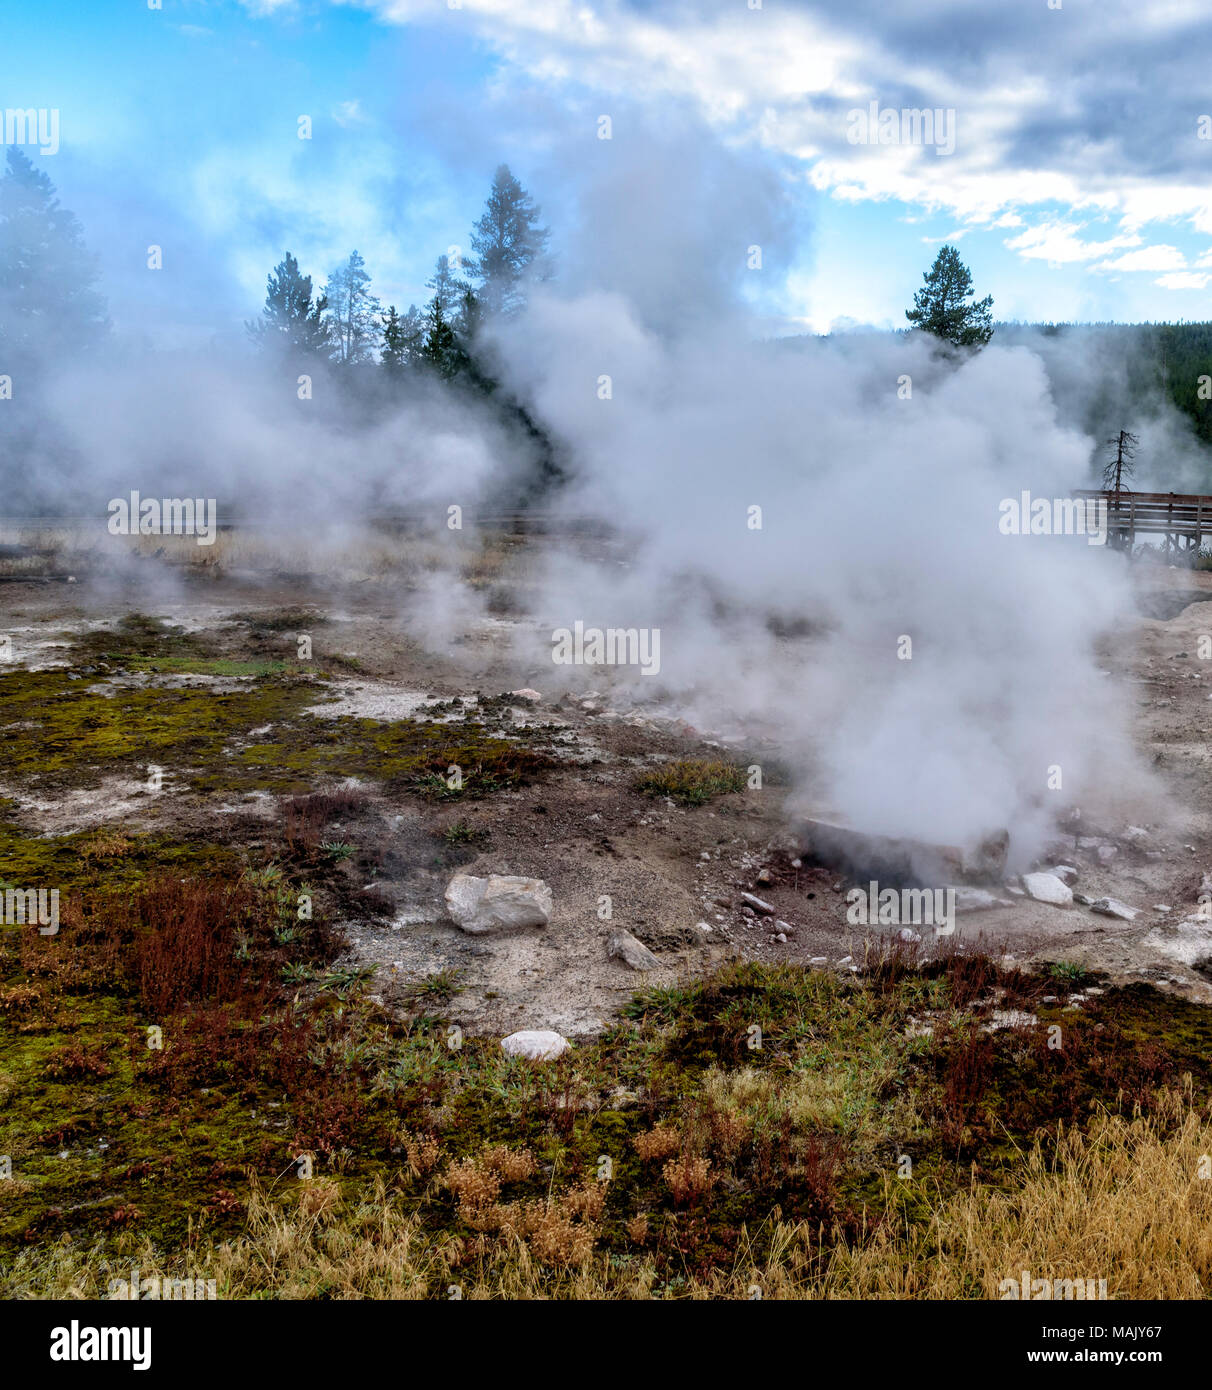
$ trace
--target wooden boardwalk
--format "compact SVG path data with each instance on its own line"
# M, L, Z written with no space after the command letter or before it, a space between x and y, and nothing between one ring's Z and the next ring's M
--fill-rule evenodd
M1204 535L1212 536L1212 495L1097 490L1075 490L1072 495L1076 498L1106 501L1107 508L1108 545L1114 548L1132 551L1138 535L1160 535L1165 537L1163 549L1167 552L1182 553L1191 558L1200 549Z

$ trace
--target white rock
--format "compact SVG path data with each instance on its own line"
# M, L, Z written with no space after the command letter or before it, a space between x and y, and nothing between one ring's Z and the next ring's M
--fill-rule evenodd
M828 964L828 957L817 956L810 959L809 963L812 968L825 968Z
M1130 922L1138 915L1138 910L1110 897L1103 897L1090 904L1092 912Z
M740 895L743 901L751 907L757 912L764 915L773 915L775 910L770 904L752 894L743 891Z
M946 891L955 891L955 908L957 912L970 912L990 909L998 905L998 899L991 893L986 890L968 887L957 886Z
M1154 910L1163 913L1169 913L1172 909L1171 905L1163 904L1154 904Z
M1031 873L1023 875L1022 882L1026 891L1033 899L1054 905L1067 907L1073 904L1073 892L1060 878L1050 873Z
M523 688L509 692L511 696L528 700L534 702L541 701L542 697L539 692L530 688Z
M1104 865L1111 863L1117 856L1119 851L1115 846L1109 845L1100 845L1096 851L1099 862Z
M1078 878L1078 870L1073 866L1065 864L1057 864L1049 870L1053 875L1059 878L1066 884L1071 886Z
M501 1048L507 1055L521 1057L537 1061L554 1060L563 1054L570 1046L569 1042L559 1033L549 1030L521 1030L501 1039Z
M547 925L552 909L552 892L543 880L519 876L491 876L486 879L460 873L452 879L445 892L445 899L450 916L464 931L474 934Z
M607 945L607 956L618 959L631 968L638 971L649 971L660 967L660 961L652 951L627 930L617 929L609 937Z

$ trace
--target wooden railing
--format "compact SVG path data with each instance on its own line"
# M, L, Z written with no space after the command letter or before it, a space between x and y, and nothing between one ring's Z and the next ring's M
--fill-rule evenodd
M1108 543L1119 548L1132 548L1138 535L1165 535L1167 548L1199 550L1204 535L1212 533L1212 495L1102 490L1075 490L1072 494L1075 498L1105 501L1107 506Z

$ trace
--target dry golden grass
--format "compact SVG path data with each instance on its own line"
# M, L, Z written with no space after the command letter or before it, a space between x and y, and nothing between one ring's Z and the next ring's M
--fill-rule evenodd
M976 1185L940 1205L927 1229L884 1230L858 1248L835 1255L821 1293L831 1298L996 1299L1001 1280L1018 1279L1024 1269L1035 1279L1106 1278L1109 1296L1138 1299L1183 1299L1207 1297L1212 1291L1212 1179L1200 1178L1212 1154L1212 1124L1174 1099L1169 1114L1157 1119L1099 1117L1088 1135L1065 1134L1055 1160L1047 1161L1038 1146L1026 1158L1022 1187L1009 1193ZM771 1270L771 1294L793 1290L793 1270Z
M1029 1270L1034 1279L1106 1278L1110 1298L1206 1298L1212 1289L1212 1179L1200 1178L1212 1153L1212 1122L1175 1096L1167 1113L1150 1119L1107 1116L1095 1121L1089 1134L1068 1133L1051 1161L1038 1149L1024 1157L1024 1181L1013 1193L977 1186L936 1203L928 1222L890 1221L851 1248L823 1249L820 1230L776 1221L742 1233L732 1269L707 1280L689 1280L679 1292L687 1298L868 1299L997 1299L999 1284ZM341 1200L336 1184L313 1185L305 1199L284 1203L254 1188L245 1236L218 1245L201 1240L188 1270L131 1236L129 1251L145 1274L215 1278L220 1298L362 1298L645 1299L662 1286L654 1263L642 1253L620 1262L595 1247L609 1184L591 1181L551 1199L494 1206L500 1220L495 1234L434 1236L401 1197L379 1182L353 1204ZM0 1297L104 1297L109 1270L96 1256L65 1241L47 1250L20 1255L0 1281ZM501 1182L483 1155L448 1169L445 1181L475 1194ZM626 1219L629 1235L638 1246L649 1236L649 1218L639 1212Z

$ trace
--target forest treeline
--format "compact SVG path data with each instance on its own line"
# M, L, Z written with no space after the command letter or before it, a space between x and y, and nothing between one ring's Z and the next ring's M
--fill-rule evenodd
M485 347L484 325L494 317L515 315L523 305L529 286L550 276L549 230L540 223L540 210L506 165L496 170L482 215L471 230L469 256L439 255L426 285L430 297L421 304L383 305L375 293L372 272L355 249L319 283L287 248L269 273L263 308L244 326L253 351L305 373L313 362L347 381L348 395L387 404L413 384L432 381L486 400L537 447L542 472L557 470L552 443L527 408L500 387L501 365ZM106 302L98 288L99 271L78 219L61 205L52 182L19 148L9 147L0 188L0 394L12 399L16 371L34 379L77 357L104 350L112 330ZM1155 413L1160 400L1168 400L1190 421L1195 437L1212 446L1212 323L982 323L973 330L978 339L1007 343L1066 338L1097 364L1095 395L1083 398L1078 424L1099 434L1104 421ZM1055 361L1048 366L1059 398L1066 391ZM988 299L968 310L988 317Z

